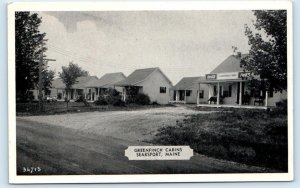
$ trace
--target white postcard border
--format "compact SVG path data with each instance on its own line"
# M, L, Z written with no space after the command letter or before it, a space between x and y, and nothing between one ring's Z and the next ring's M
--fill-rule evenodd
M284 0L270 1L267 0L263 1L157 1L153 2L147 1L133 2L114 2L110 1L96 2L90 2L62 3L50 2L38 3L34 2L10 3L8 6L8 80L10 80L8 84L8 113L9 127L8 131L9 137L9 182L14 183L104 183L157 182L222 182L245 181L292 181L294 177L293 160L293 114L294 112L293 103L293 24L292 1ZM33 176L16 176L16 128L15 73L15 28L14 24L15 16L15 11L116 11L169 10L253 10L255 9L284 9L288 10L287 16L288 64L288 156L288 173L248 173L226 174L177 174L137 175L55 175L47 176L43 175Z

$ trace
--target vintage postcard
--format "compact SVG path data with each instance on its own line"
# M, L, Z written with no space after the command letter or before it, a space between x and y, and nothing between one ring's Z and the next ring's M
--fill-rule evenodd
M278 1L235 1L130 2L40 3L12 3L8 5L9 155L9 183L111 183L134 182L215 182L238 181L293 181L293 64L292 1Z

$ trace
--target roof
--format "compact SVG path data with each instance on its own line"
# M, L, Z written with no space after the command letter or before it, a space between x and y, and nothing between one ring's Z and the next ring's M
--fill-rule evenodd
M132 86L137 84L147 79L153 72L157 70L160 71L163 76L171 83L172 83L166 75L157 67L153 68L139 69L136 70L132 73L125 79L124 80L117 83L114 85L123 86Z
M58 79L54 79L52 82L52 83L51 87L54 88L65 88L65 84L61 81L63 80L59 78Z
M107 88L111 87L116 83L121 81L125 79L126 77L122 72L119 72L115 73L108 73L104 75L99 79L93 80L90 81L85 84L85 87L98 87Z
M86 77L78 77L77 79L77 83L76 83L71 87L75 89L80 88L84 88L87 82L92 81L90 80L95 80L99 79L95 76L90 76Z
M241 57L235 56L237 55L232 55L230 56L226 59L212 71L211 70L211 74L221 73L230 72L240 72L244 70L240 67L240 62L242 57L243 58L247 56L249 54L242 54Z
M186 77L182 78L174 87L171 88L174 90L188 90L193 89L194 85L194 84L198 84L201 81L205 80L205 77Z
M83 77L78 77L76 81L78 82L76 83L71 87L74 89L76 89L83 88L87 82L93 80L97 79L97 77L95 76L87 76ZM53 80L52 84L52 88L58 88L60 89L65 88L65 84L63 83L61 78L60 78Z

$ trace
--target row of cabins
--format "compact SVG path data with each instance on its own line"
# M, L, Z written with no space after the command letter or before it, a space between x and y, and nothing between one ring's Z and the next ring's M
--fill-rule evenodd
M174 103L187 103L196 104L200 106L211 105L228 105L235 106L254 105L271 106L275 106L277 102L287 98L287 93L283 91L282 93L262 90L257 92L251 91L248 86L248 82L245 78L247 75L240 66L240 60L246 55L239 56L231 55L212 71L204 76L196 77L183 77L174 87L168 77L158 67L154 68L140 69L136 70L127 77L122 73L110 73L106 74L100 78L93 76L83 77L79 77L76 84L72 88L71 92L67 96L64 85L61 79L57 79L53 81L50 97L55 97L59 100L63 100L67 98L74 101L82 96L89 101L94 101L109 88L113 88L120 92L124 101L131 95L135 95L139 93L143 93L148 95L151 101L161 104Z

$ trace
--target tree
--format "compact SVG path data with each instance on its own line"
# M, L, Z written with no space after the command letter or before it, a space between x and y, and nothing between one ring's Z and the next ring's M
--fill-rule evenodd
M249 26L245 25L245 34L248 38L250 47L250 51L248 56L242 58L241 63L241 67L245 70L243 71L251 72L251 82L253 87L258 87L268 89L272 89L276 91L281 91L287 89L287 14L285 10L254 10L254 14L256 17L256 21L254 25L256 32L252 31Z
M15 53L16 57L15 61L16 65L16 96L17 100L27 100L30 94L29 90L34 89L38 82L39 71L38 62L42 52L46 52L46 48L42 46L46 34L39 31L39 27L42 21L40 17L36 13L24 12L16 12L15 15ZM46 66L46 62L43 62L44 66Z
M63 80L62 81L65 85L65 89L67 96L68 96L71 90L73 85L76 83L77 83L77 78L81 76L89 76L89 74L88 72L84 70L76 64L75 64L72 62L70 62L68 66L62 66L62 72L59 73L59 77ZM64 100L67 102L67 108L68 106L69 99L68 97Z
M50 89L52 86L52 82L54 79L55 75L55 71L46 69L45 68L42 72L42 80L43 86L42 90L44 91L45 95L50 95Z

